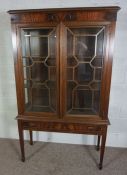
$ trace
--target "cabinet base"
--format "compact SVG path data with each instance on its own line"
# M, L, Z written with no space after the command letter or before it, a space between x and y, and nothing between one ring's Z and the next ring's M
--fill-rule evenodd
M25 160L24 142L24 136L23 131L25 130L29 130L30 138L30 145L33 145L32 131L44 131L68 133L86 134L91 135L98 135L97 148L98 151L100 147L100 158L99 169L102 169L102 165L103 161L105 146L107 130L107 125L108 124L104 125L89 123L81 123L65 122L61 122L55 121L57 122L45 121L41 121L43 120L37 121L33 120L29 121L27 120L17 119L18 123L19 135L21 152L22 158L22 162L26 161ZM100 144L100 137L101 139L101 147Z

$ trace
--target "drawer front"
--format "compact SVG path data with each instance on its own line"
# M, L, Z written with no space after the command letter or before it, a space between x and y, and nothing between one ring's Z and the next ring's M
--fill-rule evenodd
M26 121L24 122L23 123L23 129L28 130L46 131L57 132L73 133L92 134L101 134L103 131L103 126L99 125L93 125L72 123L55 122L44 122L40 121L42 122L34 121L36 122L30 121L31 122Z
M33 130L40 130L40 122L23 122L23 129L27 129L26 130L28 129Z

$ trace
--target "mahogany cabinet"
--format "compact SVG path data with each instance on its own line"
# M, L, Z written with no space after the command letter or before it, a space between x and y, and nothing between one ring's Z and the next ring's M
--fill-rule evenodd
M108 116L108 110L110 87L112 64L115 27L117 12L120 8L115 6L115 7L70 8L66 9L50 9L18 10L14 10L7 12L11 15L12 31L12 40L13 44L16 84L17 95L18 113L17 119L18 123L20 144L21 149L22 161L25 161L23 130L29 130L30 136L30 143L33 144L32 135L32 131L45 131L69 133L74 133L96 135L98 136L97 149L100 147L100 157L99 168L102 168L103 159L106 139L107 127L109 123Z

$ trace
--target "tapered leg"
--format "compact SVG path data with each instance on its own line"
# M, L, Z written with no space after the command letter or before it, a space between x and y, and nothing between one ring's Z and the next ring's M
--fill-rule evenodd
M100 148L100 140L101 136L99 134L98 136L97 145L96 149L97 149L98 152Z
M18 121L18 125L19 137L20 143L21 155L21 159L24 163L25 160L25 156L24 147L24 136L23 129L21 121Z
M105 131L102 136L101 142L101 146L100 157L99 169L102 169L103 165L103 160L105 148L106 139L107 133L107 128L106 126Z
M31 130L29 130L30 140L30 145L33 145L33 134Z

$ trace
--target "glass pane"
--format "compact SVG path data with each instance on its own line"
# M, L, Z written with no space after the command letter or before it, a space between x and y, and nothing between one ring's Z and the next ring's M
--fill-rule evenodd
M49 106L49 92L48 88L44 87L42 86L44 85L40 86L39 85L35 87L32 87L31 91L32 89L32 104L35 106Z
M75 42L76 47L75 50L75 54L78 60L81 61L90 61L93 56L94 56L95 52L95 36L76 36L76 42L75 40L76 44Z
M43 28L39 29L22 29L21 35L22 37L22 58L24 74L24 79L25 105L25 110L27 111L40 112L56 112L56 30L53 28Z
M95 115L99 113L100 95L101 82L103 63L104 31L104 27L96 27L92 26L94 27L74 28L67 28L67 82L67 113L70 114L92 115Z
M37 81L41 83L45 82L48 78L48 67L44 65L46 64L42 63L37 63L35 62L30 68L31 78L33 81Z
M74 75L75 80L80 84L84 84L84 85L89 83L93 78L93 69L90 65L89 63L79 63L77 67L75 68Z

